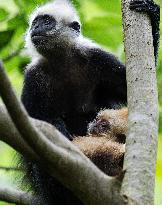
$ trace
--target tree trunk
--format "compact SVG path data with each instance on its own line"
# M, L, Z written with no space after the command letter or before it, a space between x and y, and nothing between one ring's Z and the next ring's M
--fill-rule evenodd
M158 103L157 86L153 44L151 25L148 16L142 13L138 13L130 10L129 8L130 0L122 0L123 23L125 42L126 61L127 73L128 101L128 107L129 111L128 124L129 128L126 143L126 150L124 164L124 168L126 171L122 186L122 190L121 191L126 200L128 205L153 205L154 203L155 168L157 148L158 124Z

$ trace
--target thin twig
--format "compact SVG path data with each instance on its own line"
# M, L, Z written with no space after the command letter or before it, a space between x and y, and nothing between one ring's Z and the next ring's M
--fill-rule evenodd
M11 171L18 171L22 172L25 171L21 168L15 167L8 167L0 166L0 170L3 171L8 171L6 172Z
M6 62L19 55L23 48L22 44L21 44L18 49L14 51L6 57L5 57L1 60L4 62Z
M31 205L35 204L39 205L43 205L40 200L36 196L32 196L31 194L18 190L9 188L6 188L0 187L0 200L3 201L10 203L15 203L19 205Z

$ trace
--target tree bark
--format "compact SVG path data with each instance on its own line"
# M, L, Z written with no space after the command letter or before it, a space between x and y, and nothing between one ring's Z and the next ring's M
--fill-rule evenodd
M124 205L123 200L119 193L120 192L121 182L114 177L110 177L106 175L102 172L76 147L51 125L45 122L33 119L30 118L30 122L44 137L48 141L48 145L46 145L46 149L42 150L40 158L26 142L15 127L8 114L4 107L0 106L0 140L5 142L11 146L16 150L25 156L28 156L31 160L38 161L41 165L41 163L46 164L46 168L50 175L57 178L59 181L75 193L85 204L89 205L93 204L98 205L102 204L103 205L111 204L114 205ZM42 146L42 142L45 145L41 137L37 139L38 143L37 149ZM4 192L0 194L0 200L4 200ZM51 160L47 159L44 155L50 155ZM4 189L0 188L0 192ZM30 132L27 133L30 134Z
M129 8L130 0L123 0L122 2L123 22L125 42L126 62L127 72L128 106L129 111L128 124L128 134L126 142L126 150L124 164L124 168L126 171L122 186L121 192L128 204L135 205L153 205L154 203L155 168L156 161L158 126L158 103L157 86L153 44L151 25L148 16L142 13L138 13L130 10Z

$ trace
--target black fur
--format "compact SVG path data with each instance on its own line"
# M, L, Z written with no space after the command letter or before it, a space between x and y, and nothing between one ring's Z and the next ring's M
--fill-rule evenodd
M112 55L99 48L88 48L83 51L75 47L69 48L60 43L59 43L48 52L43 47L39 48L39 39L35 38L33 42L38 51L46 58L39 60L37 64L30 66L26 71L23 91L22 96L22 100L30 116L34 118L46 121L54 125L67 137L72 141L73 135L85 135L87 130L88 123L94 119L98 111L102 108L112 108L116 105L121 104L126 104L127 100L126 75L125 66ZM40 195L42 195L45 200L44 204L51 205L55 204L78 205L82 204L75 196L52 177L47 174L45 170L27 160L27 164L26 162L29 177L36 191ZM141 0L141 5L138 5L136 1L131 2L131 9L147 12L151 19L153 30L155 57L157 56L159 33L159 11L157 6L151 1L147 1ZM43 32L49 29L49 25L42 28ZM42 33L41 28L38 24L36 27ZM153 13L154 9L157 9L157 14ZM45 43L50 45L50 41ZM142 5L145 1L145 6ZM151 7L147 8L149 4Z
M46 121L51 123L57 127L61 131L65 134L68 130L70 134L81 135L85 135L87 130L87 124L95 117L97 112L102 108L112 108L116 102L116 104L122 104L126 103L126 89L125 68L123 64L118 61L115 57L99 49L87 49L86 53L82 54L77 50L73 50L70 55L59 56L55 57L55 53L53 53L53 59L48 58L48 62L43 60L36 65L26 71L24 89L23 88L22 100L28 112L32 117Z

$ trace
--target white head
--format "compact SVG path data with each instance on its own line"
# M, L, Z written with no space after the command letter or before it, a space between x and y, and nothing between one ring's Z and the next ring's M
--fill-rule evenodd
M73 44L74 43L76 38L77 38L82 35L81 34L80 27L81 27L80 20L75 9L71 3L67 0L55 0L55 1L47 4L43 6L37 8L33 13L30 18L29 24L29 28L26 35L26 47L30 50L32 57L34 52L35 54L40 53L41 55L45 55L45 53L48 53L57 48L61 49L63 47L68 47L69 44Z
M63 50L68 48L74 46L80 49L84 52L88 48L97 47L99 46L88 39L82 36L81 31L81 25L79 17L76 10L73 6L70 0L56 0L43 6L37 8L33 13L30 18L29 24L29 28L26 34L26 48L28 48L29 54L34 58L38 56L39 59L41 53L41 56L46 56L50 53Z
M55 0L55 1L48 3L42 6L37 8L33 13L30 18L30 25L31 25L34 19L39 15L45 15L47 14L53 17L56 21L56 22L60 23L62 22L68 24L73 22L74 21L78 21L76 22L80 23L80 20L76 10L70 1L71 0Z

